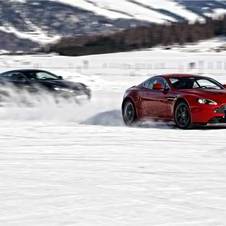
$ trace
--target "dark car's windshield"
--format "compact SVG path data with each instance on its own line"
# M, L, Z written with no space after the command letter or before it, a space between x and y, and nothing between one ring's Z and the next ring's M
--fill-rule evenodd
M173 78L169 78L169 80L173 88L178 89L198 89L196 88L205 89L216 89L218 90L223 89L223 86L219 83L216 81L212 79L203 77L204 78L198 77L179 77L175 78L171 77Z
M29 80L58 80L61 79L57 76L51 73L44 71L28 71L24 72L24 73Z

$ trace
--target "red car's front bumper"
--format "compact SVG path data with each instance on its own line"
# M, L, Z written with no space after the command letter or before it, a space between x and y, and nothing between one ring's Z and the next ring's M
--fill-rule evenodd
M191 107L192 122L195 124L195 123L200 124L221 124L226 123L226 104L222 104L222 105L215 106L207 105L203 105L195 106Z

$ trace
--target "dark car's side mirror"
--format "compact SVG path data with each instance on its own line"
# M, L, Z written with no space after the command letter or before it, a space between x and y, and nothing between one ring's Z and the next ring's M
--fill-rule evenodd
M63 80L63 77L62 76L58 76L59 81L60 80Z
M164 86L160 83L157 83L153 85L153 90L163 91L164 90Z

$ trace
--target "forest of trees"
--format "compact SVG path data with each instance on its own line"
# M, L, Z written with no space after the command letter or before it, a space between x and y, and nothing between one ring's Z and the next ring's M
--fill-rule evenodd
M118 32L114 33L102 34L98 34L90 36L83 36L62 38L61 40L45 49L48 52L56 52L62 55L76 56L83 55L94 54L109 53L123 51L127 51L137 49L155 47L153 46L159 45L168 46L173 44L177 44L182 45L186 43L190 43L202 40L211 38L222 35L226 35L226 15L220 18L216 19L207 18L205 22L197 22L193 24L189 24L188 22L167 24L160 25L154 24L149 27L140 27L132 28Z

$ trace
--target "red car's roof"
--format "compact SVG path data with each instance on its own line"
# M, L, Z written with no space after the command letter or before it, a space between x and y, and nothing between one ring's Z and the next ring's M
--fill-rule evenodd
M199 77L201 76L190 74L164 74L160 76L167 78L172 77L181 77L179 78L188 77Z

